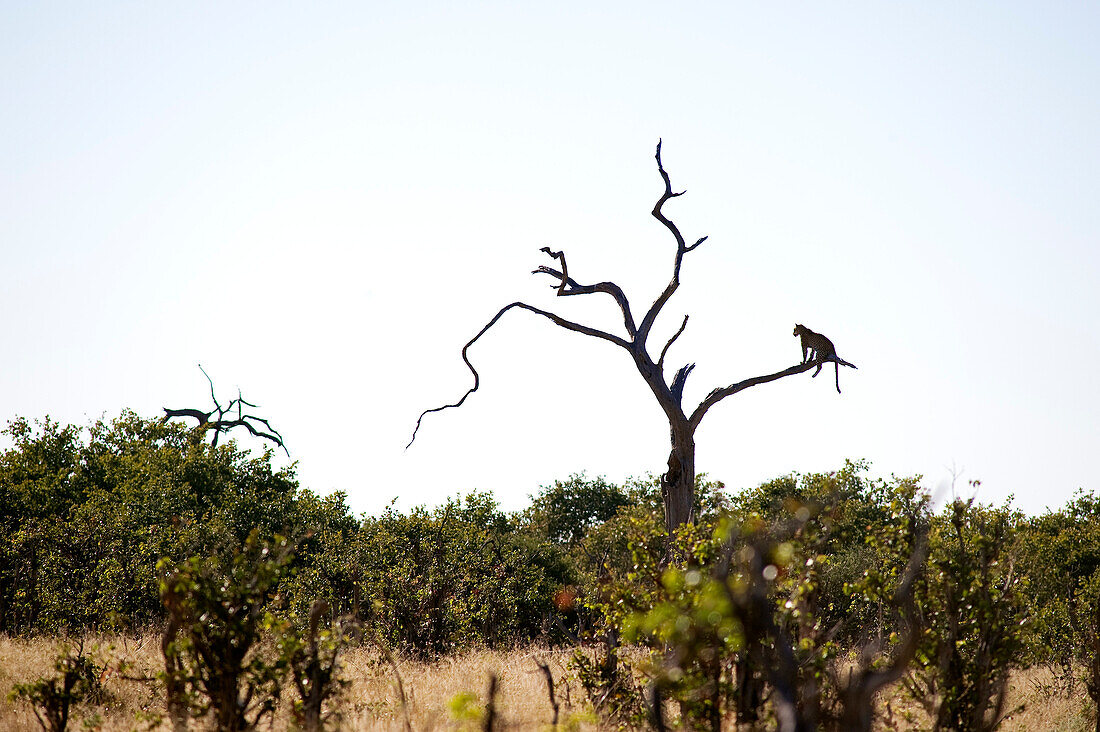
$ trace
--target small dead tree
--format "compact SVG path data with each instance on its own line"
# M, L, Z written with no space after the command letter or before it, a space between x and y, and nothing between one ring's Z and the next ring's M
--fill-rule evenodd
M560 270L544 265L534 270L531 274L546 274L558 281L555 288L559 297L602 293L612 297L622 312L625 335L618 335L566 319L556 314L522 302L513 302L503 307L462 349L461 356L474 377L474 384L457 402L426 410L418 418L409 447L415 439L423 418L429 413L461 406L469 395L479 388L480 376L468 357L468 349L507 312L514 309L522 309L544 317L562 328L606 341L624 350L631 356L638 371L658 402L669 422L671 447L666 470L661 479L666 527L670 535L680 525L693 521L695 466L695 433L707 412L722 400L748 388L805 372L831 358L819 355L812 360L769 374L753 377L714 389L690 412L685 410L682 399L685 383L696 364L688 362L677 370L669 382L665 376L665 358L671 346L684 331L689 320L686 314L679 328L664 345L655 361L649 350L648 341L655 322L666 304L679 287L681 266L685 255L700 246L708 237L704 235L689 245L677 225L664 214L663 207L669 199L683 195L686 191L674 192L661 159L661 144L659 140L655 157L664 188L651 213L670 232L676 245L671 279L637 324L627 297L618 285L610 281L581 285L569 275L564 252L544 247L539 250L560 263Z
M216 448L221 434L237 427L243 427L254 436L270 441L283 449L289 458L289 452L280 433L271 426L267 419L243 412L243 406L255 408L259 406L245 401L238 388L238 398L233 399L223 407L216 398L212 380L200 364L199 367L209 383L211 396L214 405L213 409L206 411L194 408L172 409L165 407L162 422L178 417L194 418L197 422L195 429L205 431L213 431L212 446ZM257 425L263 425L264 429L260 429Z

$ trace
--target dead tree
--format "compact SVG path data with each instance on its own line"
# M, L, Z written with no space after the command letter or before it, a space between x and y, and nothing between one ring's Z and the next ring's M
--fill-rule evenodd
M685 411L682 402L684 386L695 364L688 363L678 369L670 381L666 381L664 370L665 355L687 326L688 318L686 314L680 327L663 346L656 361L649 351L648 340L655 321L680 284L680 271L684 256L698 247L706 240L705 235L689 245L674 222L664 214L663 207L669 199L683 195L686 191L674 192L661 160L661 144L659 140L656 150L656 162L665 187L651 213L670 232L676 243L676 248L671 279L637 324L626 295L618 285L610 281L587 285L580 284L569 275L564 252L544 247L540 250L560 263L560 270L545 265L537 268L531 274L546 274L557 280L555 288L560 297L601 293L612 296L622 313L625 335L618 335L568 320L556 314L522 302L513 302L504 307L462 348L461 356L474 377L474 384L457 402L426 410L419 416L409 446L414 441L424 415L429 413L461 406L467 397L478 389L481 378L468 357L468 349L507 312L514 309L522 309L544 317L562 328L606 341L626 351L632 358L639 373L652 392L669 422L671 447L666 471L661 478L666 527L670 534L680 525L693 521L695 466L695 433L707 412L723 399L751 387L808 371L820 362L816 359L765 375L752 377L711 391L691 412Z
M244 400L239 389L237 398L231 400L227 405L223 406L217 401L212 380L200 364L199 367L208 381L214 408L208 411L192 408L173 409L163 408L165 415L161 422L167 422L170 418L180 417L195 418L197 422L195 429L213 432L211 447L216 447L221 433L226 432L237 427L243 427L254 436L270 441L283 449L289 458L289 452L280 433L271 426L267 419L244 413L243 406L257 408L258 406ZM263 425L264 429L259 429L256 424Z

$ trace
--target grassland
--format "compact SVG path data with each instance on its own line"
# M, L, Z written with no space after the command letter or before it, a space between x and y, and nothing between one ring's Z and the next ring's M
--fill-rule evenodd
M540 660L548 664L554 674L562 730L600 730L582 691L568 673L569 650L530 649L501 652L478 650L427 663L404 658L396 661L408 702L402 706L393 668L372 649L352 647L344 658L343 675L350 682L342 701L343 729L376 732L405 730L405 711L413 731L478 729L491 675L500 677L496 707L501 730L548 730L553 716L545 678L537 665ZM83 720L97 714L100 722L93 728L108 732L171 729L164 715L163 694L154 681L133 680L153 676L161 667L158 637L149 635L137 637L92 637L85 639L85 651L92 649L99 660L110 662L102 680L106 694L101 704L77 709L69 729L80 729ZM1003 726L1003 730L1087 730L1093 727L1082 688L1075 694L1054 694L1048 688L1050 677L1044 670L1021 670L1013 676L1007 709L1019 708ZM30 732L40 729L29 706L6 699L6 693L14 684L50 674L59 642L53 638L17 639L0 636L0 732ZM927 729L931 725L920 704L895 689L882 700L883 729ZM282 707L272 726L282 730L291 725L288 710ZM112 670L123 659L131 664L124 675Z

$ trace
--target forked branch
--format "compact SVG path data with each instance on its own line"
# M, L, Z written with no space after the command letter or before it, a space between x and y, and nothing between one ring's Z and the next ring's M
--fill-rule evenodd
M258 406L243 399L239 389L237 397L224 406L217 400L212 380L200 364L200 368L208 382L214 407L208 411L192 408L171 409L163 407L164 415L162 422L178 417L192 418L196 420L196 427L205 430L212 430L214 435L210 446L216 447L221 433L226 432L237 427L243 427L254 436L267 440L281 447L289 458L289 452L280 433L272 427L268 420L242 411L244 406L255 408ZM264 429L259 429L256 424L263 425ZM232 416L235 409L236 417Z
M623 314L625 328L629 337L633 338L637 332L628 300L620 287L611 281L600 282L592 285L581 285L569 277L566 266L564 252L560 251L556 252L551 251L549 247L541 247L541 251L560 261L562 265L562 271L543 265L532 271L532 274L547 274L559 280L560 284L556 287L558 296L582 295L598 292L605 293L613 297Z

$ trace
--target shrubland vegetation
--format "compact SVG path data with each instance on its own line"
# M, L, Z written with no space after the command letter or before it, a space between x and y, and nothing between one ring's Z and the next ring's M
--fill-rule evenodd
M0 633L10 639L57 638L56 658L34 674L8 674L9 706L34 709L44 729L65 729L71 718L95 720L111 703L103 683L139 685L159 701L145 704L132 723L241 730L274 720L305 730L356 723L374 714L411 726L433 724L410 714L399 668L524 648L535 679L552 653L560 660L549 677L570 697L560 724L631 728L732 729L737 724L786 729L870 729L888 724L946 729L996 729L1020 707L1010 682L1028 668L1044 697L1089 700L1079 721L1091 724L1100 690L1100 498L1083 492L1064 508L1036 517L959 498L934 507L915 478L873 479L866 464L852 461L827 474L788 475L736 493L702 479L696 481L694 521L666 537L659 478L631 479L620 485L578 474L541 488L524 511L505 513L488 494L472 493L433 507L355 517L340 492L323 498L299 486L292 469L274 470L270 453L255 457L230 442L211 447L200 432L126 413L86 428L17 419L6 428L12 445L0 455ZM375 673L391 679L396 701L385 708L349 700L348 687L359 679L347 664L367 653ZM486 692L488 677L475 702L455 691L450 717L455 725L492 726L511 702ZM75 640L87 635L155 638L155 666L137 664L125 654L91 653ZM911 710L906 722L880 702L884 695ZM540 681L548 717L551 699Z

